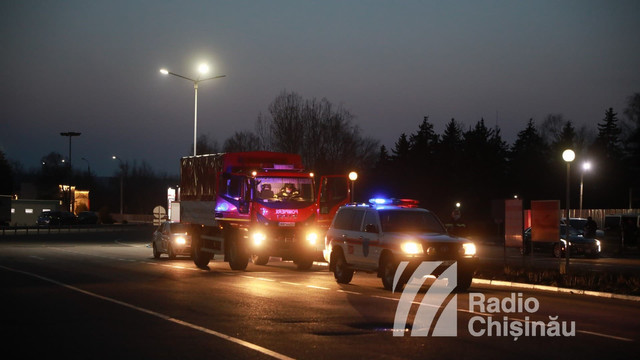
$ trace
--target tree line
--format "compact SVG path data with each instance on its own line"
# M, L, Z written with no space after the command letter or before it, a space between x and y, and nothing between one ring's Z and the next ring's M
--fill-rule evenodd
M512 145L504 141L499 126L489 127L483 119L468 127L454 119L450 120L442 133L436 133L429 117L425 115L412 134L400 134L392 149L388 149L377 140L366 136L355 122L355 116L342 105L336 106L326 99L306 99L294 92L282 91L272 102L265 113L259 113L253 131L237 131L220 145L206 134L198 137L196 147L197 154L262 150L287 152L300 154L306 167L320 175L358 171L360 176L356 184L356 200L363 201L378 195L414 198L446 219L457 201L462 203L462 214L469 221L493 221L492 200L518 197L528 206L531 200L561 199L564 207L566 179L566 165L561 156L563 150L571 147L576 153L576 160L571 166L571 208L577 208L580 178L584 180L584 208L624 208L637 206L640 189L640 92L628 97L621 119L613 108L605 109L595 129L584 125L578 128L561 114L549 114L539 125L531 118ZM145 162L123 165L118 174L107 183L89 185L104 188L95 194L92 204L118 209L119 175L125 176L126 212L148 213L152 207L165 202L167 186L177 183L177 176L156 174ZM0 183L0 193L12 193L16 187L16 179L36 179L40 197L54 196L51 185L57 186L60 177L69 176L56 158L61 154L53 153L43 157L43 167L36 173L23 172L19 164L9 164L0 151L0 172L11 174ZM73 173L74 180L78 183L95 181L90 174ZM580 165L585 161L592 162L592 170L584 173ZM184 151L190 154L192 146Z

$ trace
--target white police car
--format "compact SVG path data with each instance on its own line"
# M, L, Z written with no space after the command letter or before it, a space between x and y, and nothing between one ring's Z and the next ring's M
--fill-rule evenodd
M470 285L478 262L475 245L471 241L449 235L446 229L436 215L428 210L417 207L417 200L371 199L371 205L346 205L339 209L326 235L324 256L338 283L349 283L352 279L355 270L374 272L381 278L385 289L392 290L396 270L401 260L409 262L395 289L400 290L408 280L415 269L424 261L441 261L445 264L450 265L457 261L457 290L466 290Z

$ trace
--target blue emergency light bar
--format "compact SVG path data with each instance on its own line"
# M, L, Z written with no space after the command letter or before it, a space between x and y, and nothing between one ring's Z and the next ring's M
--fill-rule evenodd
M419 203L419 200L407 199L384 198L369 198L369 203L373 205L394 205L402 207L417 207Z

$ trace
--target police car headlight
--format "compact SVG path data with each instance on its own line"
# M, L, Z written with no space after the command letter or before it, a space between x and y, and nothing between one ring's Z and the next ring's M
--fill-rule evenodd
M419 254L423 253L423 249L421 244L414 242L408 241L410 242L405 242L401 244L401 248L404 253L409 254Z
M317 243L318 238L318 234L314 232L310 232L306 234L306 239L309 244L314 245Z
M258 246L262 245L265 241L266 240L266 236L264 233L260 232L254 232L251 236L252 241L253 245Z
M185 245L186 243L186 239L184 237L180 236L181 237L176 237L175 239L175 243L179 245Z
M471 256L476 254L476 248L475 244L471 243L464 243L463 245L464 255L467 256Z

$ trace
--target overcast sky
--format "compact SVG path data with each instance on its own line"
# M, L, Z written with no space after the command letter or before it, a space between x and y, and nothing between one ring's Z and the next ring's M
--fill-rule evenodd
M222 142L236 131L253 130L258 113L268 113L268 105L282 90L293 91L305 98L324 98L351 111L365 134L391 148L402 132L413 133L427 114L439 134L452 117L468 128L483 117L489 127L497 124L509 145L531 117L539 125L547 114L562 114L578 127L584 124L594 129L610 106L622 116L626 98L640 89L640 1L605 0L601 1L329 1L52 1L0 1L0 148L9 159L21 162L26 169L38 167L40 158L52 151L68 156L68 140L59 132L78 131L83 135L73 138L72 157L74 168L88 166L100 175L111 175L117 171L113 153L130 162L147 162L155 171L178 174L179 158L192 152L193 130L193 82L158 73L161 66L188 77L197 77L196 66L205 61L212 67L210 74L227 76L200 84L198 95L198 132Z

